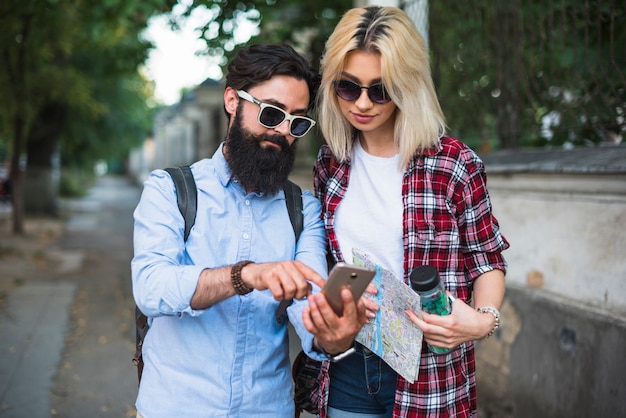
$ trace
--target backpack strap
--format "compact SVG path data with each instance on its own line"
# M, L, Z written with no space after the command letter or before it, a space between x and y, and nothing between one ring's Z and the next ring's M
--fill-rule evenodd
M136 305L135 308L136 336L136 351L132 359L132 363L137 367L138 382L142 381L141 380L144 365L142 356L142 352L143 342L145 338L149 328L148 323L148 319L140 310Z
M297 243L303 228L303 214L302 191L300 187L288 179L284 186L284 190L287 208L289 216L295 236L296 242Z
M171 167L165 169L170 175L174 183L177 195L177 201L178 207L185 221L184 241L187 241L191 229L195 222L197 207L197 188L190 167L185 165L186 166Z

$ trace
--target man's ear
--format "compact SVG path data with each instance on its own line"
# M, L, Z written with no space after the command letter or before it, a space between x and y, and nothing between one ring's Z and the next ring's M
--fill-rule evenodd
M239 101L239 97L236 91L231 87L226 87L224 94L224 106L226 111L230 116L231 121L236 113Z

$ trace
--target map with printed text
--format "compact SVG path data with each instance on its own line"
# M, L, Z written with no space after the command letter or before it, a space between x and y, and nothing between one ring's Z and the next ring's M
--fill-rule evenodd
M397 278L389 271L375 264L368 255L358 249L353 249L353 264L378 271L372 282L378 290L377 295L365 295L375 301L380 307L375 319L365 324L355 339L380 357L393 369L406 380L412 383L417 379L418 375L423 335L421 330L409 320L405 312L407 308L419 314L421 311L420 296L403 282Z

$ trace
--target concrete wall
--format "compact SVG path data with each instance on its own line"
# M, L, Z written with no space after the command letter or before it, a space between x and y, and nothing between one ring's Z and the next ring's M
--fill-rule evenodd
M514 172L503 170L489 174L488 184L496 216L503 232L512 245L505 254L509 264L506 299L502 309L502 326L495 336L477 344L477 371L480 417L626 417L626 409L626 293L626 173L614 173Z
M505 254L510 266L507 279L511 285L537 288L626 317L626 199L626 174L563 174L531 173L527 174L498 174L489 176L488 185L496 216L499 220L505 236L510 239L512 246Z

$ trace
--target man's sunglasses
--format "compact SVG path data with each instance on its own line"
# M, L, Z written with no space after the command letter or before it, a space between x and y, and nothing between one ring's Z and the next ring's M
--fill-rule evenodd
M376 83L370 86L362 86L350 80L334 80L334 86L337 96L346 101L356 101L361 95L362 89L366 89L369 99L376 104L384 104L390 102L391 98L387 93L382 83Z
M258 116L258 122L263 126L267 128L274 128L282 124L285 120L289 121L289 131L292 136L297 138L306 135L309 131L316 123L314 120L307 117L292 115L273 105L264 103L254 97L244 90L236 90L239 97L250 102L257 104L260 108Z

